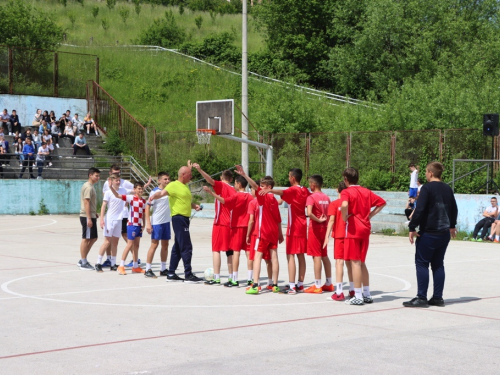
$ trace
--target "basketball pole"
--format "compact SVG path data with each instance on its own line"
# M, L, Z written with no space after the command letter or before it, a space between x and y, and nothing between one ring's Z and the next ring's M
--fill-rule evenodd
M247 0L243 0L242 3L242 121L242 134L241 136L243 140L248 140L248 70L247 63L248 59L247 44ZM242 159L241 164L245 172L249 174L249 163L248 144L242 141Z

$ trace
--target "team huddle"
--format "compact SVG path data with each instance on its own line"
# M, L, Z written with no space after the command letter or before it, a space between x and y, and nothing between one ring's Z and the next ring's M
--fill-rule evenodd
M87 262L86 257L92 245L97 239L94 184L99 180L99 172L89 170L89 181L82 188L82 204L80 216L83 231L79 268L102 272L103 266L126 276L125 261L132 251L131 273L144 273L146 277L156 278L151 266L156 250L161 241L161 276L167 276L167 281L202 282L191 271L192 248L189 231L189 217L191 209L200 210L199 206L192 203L192 197L187 184L191 177L191 167L197 169L214 191L205 185L204 190L215 198L215 215L212 233L213 278L204 281L206 285L221 285L221 253L226 253L229 278L223 285L227 287L239 287L239 267L241 251L246 252L247 268L246 294L259 294L263 288L260 284L261 262L265 261L268 279L266 289L275 293L289 294L334 292L330 298L352 305L360 305L373 302L370 292L368 270L365 263L371 230L370 219L383 209L387 202L369 190L357 185L359 174L355 168L347 168L343 173L343 180L338 187L339 199L332 202L322 191L323 179L319 174L308 177L309 189L301 186L302 171L296 167L289 171L290 187L284 190L274 189L274 180L269 175L256 182L247 175L241 166L235 166L237 175L232 186L233 174L230 170L223 171L220 181L215 180L196 163L180 169L177 181L171 183L167 173L158 174L158 187L152 191L148 200L142 198L145 186L140 182L133 184L120 178L118 166L111 166L110 176L103 189L104 196L100 224L106 238L100 249L95 269ZM283 289L278 286L279 265L277 251L279 243L285 241L289 282ZM151 245L148 252L145 270L139 266L138 252L144 226L151 237ZM314 284L305 289L306 255L312 257L315 277ZM334 254L336 274L335 286L332 277L332 266L326 249L331 235L334 239ZM288 218L285 236L282 230L279 206L283 201L288 205ZM116 262L117 246L120 235L128 241L118 266ZM171 236L170 228L171 220L175 236L170 265L167 270L168 242ZM349 293L347 299L343 292L343 275L344 263L348 269ZM185 279L180 278L175 272L181 258L185 268ZM325 273L325 282L322 283L322 269ZM102 262L105 252L108 260ZM274 195L281 196L279 202Z

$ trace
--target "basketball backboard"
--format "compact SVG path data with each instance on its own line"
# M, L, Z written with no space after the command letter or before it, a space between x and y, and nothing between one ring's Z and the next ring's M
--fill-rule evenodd
M226 100L196 101L196 129L209 129L216 130L216 134L226 134L234 135L234 99L228 99Z

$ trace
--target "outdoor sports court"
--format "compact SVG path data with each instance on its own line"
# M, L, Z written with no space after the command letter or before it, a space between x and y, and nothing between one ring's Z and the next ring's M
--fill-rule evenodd
M300 294L291 296L264 292L256 296L246 295L243 289L165 282L165 278L147 279L141 274L121 276L107 270L100 274L77 269L81 228L78 216L0 216L0 277L0 374L158 374L175 373L218 374L391 373L459 373L489 374L498 373L500 364L500 245L451 241L445 261L447 276L444 297L447 304L445 308L409 309L400 304L416 295L416 280L413 259L414 250L407 238L372 235L367 261L371 276L371 287L374 304L354 307L327 300L330 293L320 295ZM212 266L211 243L212 220L194 217L191 224L191 234L194 246L193 271L201 278L205 269ZM280 287L287 283L283 243L280 247ZM150 243L149 235L144 234L139 255L143 262ZM103 234L99 229L100 238L89 254L89 261L94 265ZM313 283L312 264L309 258L306 285ZM240 280L246 276L246 260L240 263ZM159 250L152 269L158 274ZM121 239L118 250L119 256L125 245ZM222 275L228 275L224 257Z

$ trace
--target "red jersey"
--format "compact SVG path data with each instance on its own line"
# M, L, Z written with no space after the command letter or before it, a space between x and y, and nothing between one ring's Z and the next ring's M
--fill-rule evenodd
M221 225L230 227L231 222L231 218L230 209L216 200L215 203L215 212L214 225ZM224 182L216 180L213 187L215 193L225 199L237 193L232 186Z
M330 202L330 200L328 196L322 192L315 192L308 196L306 202L306 206L312 206L312 214L319 218L323 215L328 217L328 209ZM327 227L328 223L327 221L322 223L318 223L315 221L310 219L310 225L313 227Z
M269 193L262 196L258 194L262 189L259 187L257 191L257 199L259 207L259 227L257 235L257 238L261 239L272 244L278 244L279 234L279 225L281 225L281 217L277 201L273 194Z
M254 222L252 231L252 235L253 235L257 236L259 231L259 211L260 211L258 202L256 198L255 198L249 202L247 211L248 215L254 215Z
M311 193L307 188L300 186L293 186L283 191L282 199L289 205L288 211L287 236L307 237L307 221L305 211L307 198Z
M146 205L146 201L142 198L138 198L137 196L133 195L121 195L121 199L129 204L130 208L129 210L128 225L138 226L142 226L143 220L143 216L145 209Z
M237 192L237 193L225 199L224 206L231 210L231 228L242 227L248 227L248 206L250 202L253 198L251 194L246 192Z
M353 185L341 191L341 202L348 202L348 217L346 233L346 238L359 238L364 239L369 237L371 230L371 224L369 219L369 215L372 207L378 207L383 205L387 202L385 200L368 189L357 185Z
M335 238L345 238L346 234L346 224L342 217L341 210L341 199L338 199L332 202L331 202L328 208L328 216L335 216L334 223L331 237Z

